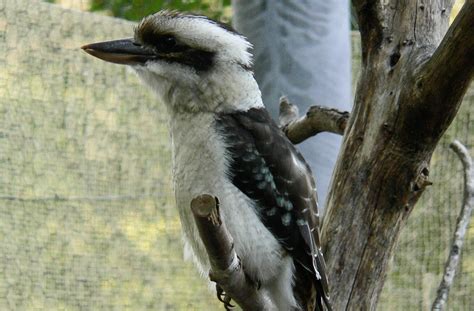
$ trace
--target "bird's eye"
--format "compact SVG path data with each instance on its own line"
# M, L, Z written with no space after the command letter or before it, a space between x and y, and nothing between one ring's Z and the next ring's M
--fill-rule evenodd
M165 51L172 51L176 46L177 45L176 38L172 36L164 36L160 38L158 46L159 49Z

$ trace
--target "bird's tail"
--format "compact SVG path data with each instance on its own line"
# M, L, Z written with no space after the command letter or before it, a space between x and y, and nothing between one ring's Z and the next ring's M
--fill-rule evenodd
M316 276L301 265L296 263L295 268L295 279L294 290L295 296L302 310L307 311L333 311L329 297L325 294L328 292L324 288L321 280L316 278Z
M319 311L331 311L333 310L330 301L329 297L326 295L320 280L318 280L314 283L315 291L315 306L312 310Z

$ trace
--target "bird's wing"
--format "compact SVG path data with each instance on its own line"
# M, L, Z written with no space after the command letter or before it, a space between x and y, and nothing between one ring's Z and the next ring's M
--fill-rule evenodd
M319 303L323 300L329 308L328 288L324 261L321 250L319 227L319 220L315 184L309 167L301 155L274 122L265 109L253 109L243 112L223 113L216 116L216 127L225 138L231 160L228 174L234 184L251 199L257 202L257 208L263 223L278 239L284 248L291 254L295 262L314 275L314 283L316 287Z

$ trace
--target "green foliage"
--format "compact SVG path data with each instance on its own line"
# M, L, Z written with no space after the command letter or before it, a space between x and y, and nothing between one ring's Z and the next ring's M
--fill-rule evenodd
M226 22L230 20L230 10L231 0L131 0L91 0L90 11L108 11L114 16L123 18L134 21L139 20L143 17L163 9L184 11L197 13L206 15L212 18Z

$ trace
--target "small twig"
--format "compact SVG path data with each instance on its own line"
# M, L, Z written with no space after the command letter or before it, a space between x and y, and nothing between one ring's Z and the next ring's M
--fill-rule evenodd
M289 100L286 96L282 96L280 99L279 108L279 124L282 128L290 123L295 121L298 119L299 115L299 110L297 106L289 102Z
M335 109L319 106L311 106L305 116L298 118L298 110L296 106L290 103L286 97L282 97L280 100L280 126L291 142L295 144L299 143L310 137L322 132L328 132L343 135L349 118L349 112L342 112Z
M243 310L273 310L271 301L257 289L257 285L247 277L233 246L233 240L225 225L220 218L218 199L207 194L203 194L195 198L191 201L191 207L199 233L208 254L210 260L211 270L209 274L211 281L216 282L218 286L224 290L225 294L224 300L226 309L229 305L230 298L234 300ZM217 296L222 296L219 292Z
M432 306L432 310L443 310L446 303L449 291L452 285L457 267L459 263L465 235L470 221L472 211L474 207L474 169L472 165L472 160L467 150L459 141L455 140L450 146L453 151L457 154L463 164L464 172L464 192L463 203L460 214L457 220L456 228L450 253L445 266L445 271L437 292L437 296Z

